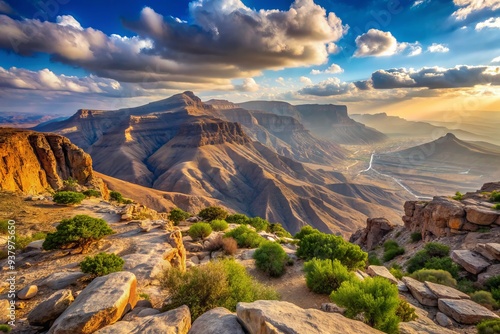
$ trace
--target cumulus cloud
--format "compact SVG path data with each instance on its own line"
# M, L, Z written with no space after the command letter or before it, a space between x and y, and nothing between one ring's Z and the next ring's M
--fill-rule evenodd
M499 57L494 57L496 58L492 59L491 63L500 63L500 56L497 56Z
M444 53L449 52L449 48L442 44L434 43L432 45L428 46L427 51L431 53Z
M253 78L245 78L244 80L243 78L243 83L239 85L235 85L235 88L240 91L247 92L255 92L259 90L261 88L260 87L255 81Z
M275 81L279 84L283 86L285 86L285 81L283 77L278 77Z
M331 64L327 69L323 70L321 70L313 69L311 72L312 75L324 74L325 73L330 74L343 73L344 71L340 66L336 64Z
M57 24L64 27L64 26L68 26L74 28L78 30L83 30L82 26L81 25L73 16L69 15L64 15L60 16L57 16L56 19Z
M299 94L304 95L325 96L329 96L342 95L347 93L356 89L355 84L351 83L344 82L337 78L328 78L328 79L319 83L315 85L310 85L305 87L298 91Z
M479 31L485 28L493 28L500 29L500 19L499 17L495 18L492 17L484 21L477 23L475 27L475 30Z
M300 82L305 84L308 85L312 85L312 80L309 78L305 76L301 76L299 80L300 80Z
M452 15L458 20L464 20L470 15L474 13L486 10L494 11L495 10L500 9L500 0L453 0L454 4L460 8L455 11Z
M415 56L421 54L422 50L420 43L417 42L413 43L406 43L408 42L399 43L391 33L375 29L370 29L368 32L357 37L355 41L357 48L354 54L354 57L366 57L373 56L377 57L384 56L389 56L406 51L409 56Z

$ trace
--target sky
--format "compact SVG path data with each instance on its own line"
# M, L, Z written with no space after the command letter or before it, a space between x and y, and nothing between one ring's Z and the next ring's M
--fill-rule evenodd
M206 100L213 98L239 102L251 100L283 100L294 104L313 103L347 104L350 113L385 113L411 118L428 112L500 111L500 0L242 0L131 0L127 1L103 0L0 0L0 111L72 114L78 109L112 109L143 104L189 90Z

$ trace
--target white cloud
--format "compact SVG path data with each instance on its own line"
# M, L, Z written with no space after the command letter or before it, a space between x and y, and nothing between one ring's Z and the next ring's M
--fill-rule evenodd
M56 19L57 24L64 27L66 26L74 28L78 30L82 31L83 29L81 25L73 16L69 15L63 15L61 16L57 16Z
M240 91L247 92L254 92L259 90L260 88L261 87L257 84L253 78L245 78L244 80L243 78L243 83L239 85L235 85L235 89Z
M407 52L407 55L411 57L414 56L420 55L422 52L422 48L419 42L412 43L402 42L404 43L399 43L397 49L398 53L405 51Z
M430 2L430 0L417 0L412 4L411 9L413 9L419 7Z
M328 74L332 74L343 73L344 71L340 66L336 64L332 64L326 69L324 71L315 69L311 70L310 74L311 73L313 75L323 74L327 73Z
M342 95L350 92L356 90L355 84L351 83L343 82L337 78L328 78L328 79L319 83L315 85L310 85L303 88L297 92L302 95L327 96Z
M455 11L452 15L458 20L462 20L466 19L470 15L479 11L488 10L492 11L500 9L500 0L453 0L454 4L460 8Z
M496 58L492 59L491 63L500 63L500 56L497 56L499 57L494 57Z
M285 86L285 81L283 77L278 77L275 81L279 84L283 86Z
M309 78L305 76L301 76L299 80L300 80L300 82L305 84L308 85L312 85L312 80Z
M357 37L355 41L357 48L354 54L354 57L367 57L372 56L377 57L394 55L406 51L408 56L415 56L421 54L422 50L421 46L419 42L411 43L405 42L399 43L391 33L375 29L370 29L368 32Z
M481 30L485 28L493 28L500 29L500 17L494 18L493 17L481 22L480 22L476 24L475 29L477 31Z
M444 53L449 52L449 48L442 44L434 43L432 45L428 46L427 51L431 53Z

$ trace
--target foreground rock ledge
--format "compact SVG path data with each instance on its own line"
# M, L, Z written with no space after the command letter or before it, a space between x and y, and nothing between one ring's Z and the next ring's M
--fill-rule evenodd
M361 322L349 319L335 313L328 313L313 309L303 309L291 303L280 301L257 301L252 303L238 303L237 308L237 316L244 325L250 334L290 333L305 334L340 334L353 333L360 334L383 333Z
M500 317L486 308L470 300L466 300L446 299L439 299L438 306L440 311L448 316L452 318L456 321L462 324L476 324L483 320L488 319L499 319Z

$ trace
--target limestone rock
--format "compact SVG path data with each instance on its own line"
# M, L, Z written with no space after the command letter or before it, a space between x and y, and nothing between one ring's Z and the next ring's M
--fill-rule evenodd
M451 259L455 262L463 267L467 272L474 274L478 274L485 270L490 264L490 263L486 261L483 257L476 253L472 251L468 250L455 250L451 252Z
M417 319L409 322L401 322L399 325L399 333L402 334L457 334L457 332L453 330L445 328L437 324L432 320L428 316L429 312L422 309L418 307L413 307L415 308L415 312L418 317Z
M469 222L479 225L485 225L485 226L493 224L500 215L494 210L480 206L466 206L465 209L466 213L466 217Z
M496 260L496 256L489 251L486 247L486 244L482 243L480 243L476 245L473 250L485 258L490 261L492 261Z
M222 307L218 307L207 312L203 314L195 320L188 334L245 334L245 333L240 324L236 315L232 313L228 310Z
M410 291L413 297L419 301L422 305L431 306L438 306L438 300L436 295L423 283L417 280L410 277L403 277L402 279Z
M378 276L383 277L387 279L393 283L397 285L398 281L390 272L385 266L381 266L371 265L367 268L367 272L370 276L374 277Z
M450 318L443 313L439 312L436 315L436 321L440 326L447 327L452 326L453 323L452 322Z
M390 223L387 219L383 218L367 218L367 225L365 229L359 230L356 234L351 237L350 242L356 243L364 248L364 249L369 250L373 249L375 246L379 244L383 237L394 229L394 225Z
M167 235L168 241L173 248L177 250L177 252L170 261L171 265L179 269L184 272L186 269L186 250L183 243L182 234L180 230L175 230Z
M440 284L435 283L426 281L425 284L430 291L436 295L438 299L442 298L451 299L470 299L470 296L458 290L451 287Z
M57 272L59 273L54 273L44 279L39 285L41 286L45 286L53 290L58 290L63 289L71 285L76 284L77 280L85 276L85 274L81 272Z
M56 292L51 295L45 300L36 306L29 314L27 319L31 326L47 326L64 312L74 300L71 290L67 289L65 290L61 290Z
M35 297L38 292L38 287L35 285L30 285L25 287L17 293L17 297L20 299L25 300Z
M282 301L266 301L262 300L251 303L243 303L241 302L237 304L237 315L239 319L250 333L255 334L283 333L332 334L338 334L355 333L359 334L378 333L382 333L361 322L346 318L339 314L335 313L328 313L313 309L303 309L293 304Z
M495 257L495 259L500 261L500 243L488 243L484 246L486 246L486 250Z
M456 321L462 324L475 324L485 319L496 319L500 317L491 311L484 307L470 300L462 299L458 300L456 299L439 299L438 306L439 310L443 313L452 318Z
M131 321L120 321L112 325L102 328L94 334L120 334L124 333L131 334L187 334L191 326L191 315L187 306L181 306L179 308L159 314L136 318Z
M495 276L499 276L500 274L500 264L495 264L490 266L489 266L486 271L478 275L478 277L477 282L482 285L483 284L490 278Z
M75 300L54 323L49 332L51 334L81 333L83 334L92 333L103 327L113 323L119 320L125 312L134 307L138 299L136 288L137 282L135 275L129 272L117 272L105 276L96 278L79 294Z

